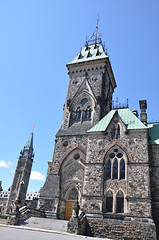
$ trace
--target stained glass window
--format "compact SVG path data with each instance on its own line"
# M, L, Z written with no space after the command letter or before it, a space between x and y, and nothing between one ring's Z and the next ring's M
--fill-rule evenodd
M118 124L117 134L117 138L120 138L120 126Z
M82 106L83 105L87 103L88 101L88 99L87 98L83 98L81 101Z
M118 179L118 163L117 159L115 159L113 165L113 179Z
M86 108L85 115L85 119L87 119L88 115L88 110Z
M120 179L125 179L125 162L123 158L120 162Z
M115 127L114 125L113 130L113 139L115 136L115 131L116 133Z
M78 120L82 119L81 118L81 110L79 110L78 113Z
M88 116L90 120L91 118L91 109L89 109L89 116Z
M111 162L112 161L108 160L107 165L107 174L106 178L107 180L111 179Z

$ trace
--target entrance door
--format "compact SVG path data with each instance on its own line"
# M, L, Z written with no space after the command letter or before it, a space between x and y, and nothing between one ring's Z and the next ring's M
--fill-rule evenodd
M75 203L75 201L66 201L65 210L65 220L68 220L72 217L73 207Z

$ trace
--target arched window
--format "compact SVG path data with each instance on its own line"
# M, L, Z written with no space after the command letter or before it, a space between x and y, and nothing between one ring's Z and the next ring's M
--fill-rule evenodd
M87 110L86 108L85 113L84 120L90 120L91 118L91 110L90 106L87 106Z
M106 176L107 181L108 180L111 179L111 163L110 158L107 163Z
M77 120L77 111L76 109L75 116L75 120Z
M125 163L124 159L121 159L120 164L120 179L125 179Z
M88 112L89 112L88 118L91 119L91 107Z
M78 114L78 120L82 119L81 118L81 109L79 109Z
M87 119L88 115L88 109L86 109L85 114L85 119Z
M113 139L115 136L115 131L116 133L115 127L114 125L113 129L112 134Z
M120 138L120 126L118 124L117 134L117 138Z
M77 110L75 112L75 120L77 121L81 119L81 111L80 107L77 107Z
M124 196L122 191L120 191L122 190L118 191L116 198L116 212L119 213L124 213Z
M113 212L113 194L111 190L108 190L106 194L106 212Z
M113 179L118 179L118 162L116 158L113 163Z

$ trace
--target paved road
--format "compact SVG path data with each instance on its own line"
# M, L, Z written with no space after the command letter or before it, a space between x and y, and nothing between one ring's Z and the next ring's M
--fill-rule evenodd
M31 229L27 229L20 227L12 227L4 226L0 225L0 239L3 240L83 240L81 239L94 240L98 239L100 238L96 238L81 236L73 235L65 233L60 233L47 230L40 230L40 231L36 229L32 230ZM101 240L101 238L99 239Z

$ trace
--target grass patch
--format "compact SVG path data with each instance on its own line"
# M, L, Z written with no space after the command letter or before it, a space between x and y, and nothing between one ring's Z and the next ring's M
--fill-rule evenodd
M9 217L1 215L0 214L0 219L7 219Z

